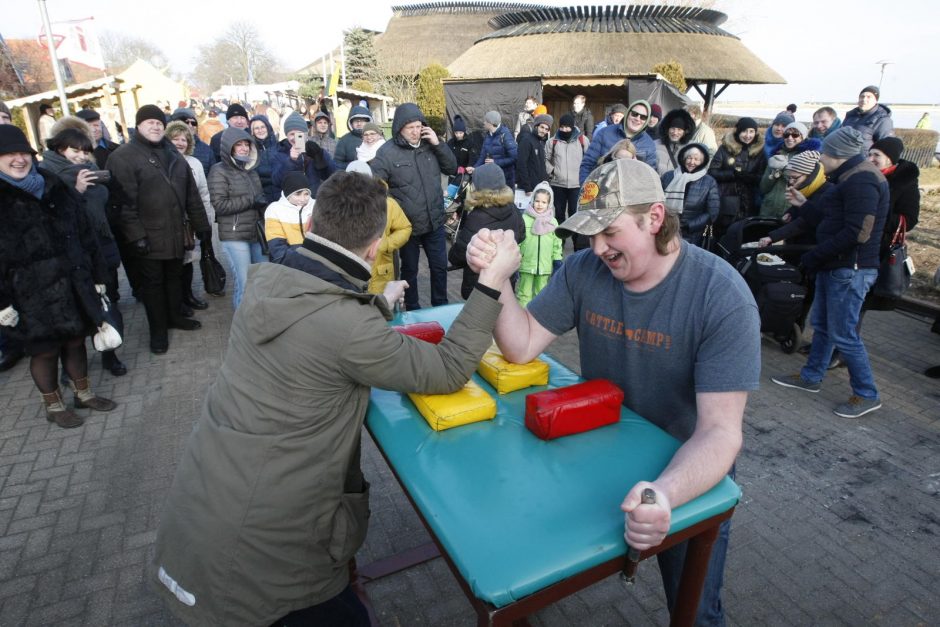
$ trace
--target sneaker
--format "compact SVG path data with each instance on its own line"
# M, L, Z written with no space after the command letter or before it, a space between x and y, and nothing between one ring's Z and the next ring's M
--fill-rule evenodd
M834 409L834 413L839 416L847 418L857 418L882 407L882 402L878 399L868 399L853 395L849 399L846 403L841 404Z
M812 383L803 379L799 373L796 374L776 376L771 378L773 382L784 387L800 389L812 393L818 393L821 388L820 382Z

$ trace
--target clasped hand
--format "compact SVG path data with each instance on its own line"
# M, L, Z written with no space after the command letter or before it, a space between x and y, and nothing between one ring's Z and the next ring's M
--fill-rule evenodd
M483 228L474 235L467 247L467 262L470 269L479 274L479 282L486 286L497 289L518 270L521 260L521 254L513 230L491 230Z
M668 533L671 521L671 506L662 489L654 483L641 481L634 485L621 504L621 509L625 514L625 540L630 547L643 551L661 544ZM656 504L642 504L641 497L642 493L645 488L652 488L656 494Z

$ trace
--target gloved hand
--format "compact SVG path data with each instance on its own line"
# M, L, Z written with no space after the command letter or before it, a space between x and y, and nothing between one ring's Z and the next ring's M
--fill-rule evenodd
M148 238L144 237L136 241L132 244L135 253L140 256L147 256L150 252L150 247Z
M768 161L768 167L772 169L781 171L787 167L788 161L787 157L778 154L778 155L772 155Z
M307 156L311 158L316 169L325 169L327 166L327 162L321 147L312 140L307 140L305 147L305 152Z
M107 322L103 322L98 328L98 332L93 336L93 343L96 350L102 352L116 349L122 345L122 339L120 333Z
M95 284L95 288L97 293L102 296L106 294L106 288L105 284Z
M17 325L19 320L18 312L11 305L0 311L0 326L13 327Z
M196 236L202 245L206 245L211 244L212 236L212 230L208 228L208 230L196 232Z

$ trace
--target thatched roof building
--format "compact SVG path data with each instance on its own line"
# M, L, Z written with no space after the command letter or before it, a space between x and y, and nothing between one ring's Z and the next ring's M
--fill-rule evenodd
M474 45L476 41L494 30L491 20L508 12L543 8L540 4L502 2L436 2L420 4L392 6L393 14L384 33L376 37L375 46L379 63L385 73L392 75L416 75L424 67L431 63L437 63L445 67Z
M783 78L747 49L738 38L718 27L728 19L726 15L718 11L674 6L616 5L587 7L545 8L507 13L493 18L489 24L498 30L483 36L474 46L447 66L452 76L470 79L486 79L520 77L568 77L575 78L649 76L655 64L675 60L682 65L688 83L703 84L713 80L722 83L786 83Z

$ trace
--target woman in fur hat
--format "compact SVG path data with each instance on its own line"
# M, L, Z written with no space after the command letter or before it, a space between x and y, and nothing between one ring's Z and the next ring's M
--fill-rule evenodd
M756 121L749 117L741 117L733 129L725 135L710 165L709 173L718 183L720 202L719 216L715 224L715 236L717 242L732 222L757 214L757 189L762 175L766 167L766 158L763 151L764 139L760 133Z
M657 155L657 172L661 177L667 173L676 169L681 165L678 159L678 152L689 143L696 126L692 116L686 111L682 109L676 109L667 113L660 124L660 138L655 140Z

